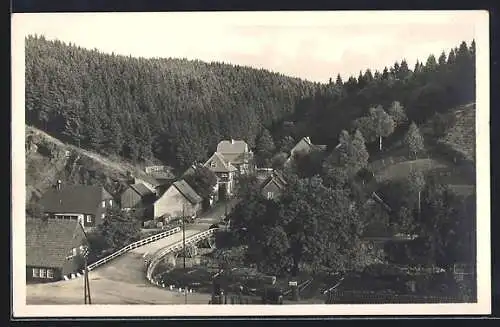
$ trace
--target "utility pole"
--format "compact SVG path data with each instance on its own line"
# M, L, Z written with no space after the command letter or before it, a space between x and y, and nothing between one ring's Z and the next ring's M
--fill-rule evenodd
M84 303L87 304L91 304L90 286L88 274L88 247L84 246L81 253L84 259Z
M182 222L183 242L183 266L184 276L186 276L186 253L185 234L185 205L183 204ZM184 294L185 292L185 304L187 304L187 285L185 285Z

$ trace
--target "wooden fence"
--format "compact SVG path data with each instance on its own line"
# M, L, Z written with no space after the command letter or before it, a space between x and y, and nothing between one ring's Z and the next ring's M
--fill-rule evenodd
M107 256L93 263L88 266L88 270L90 271L118 257L126 253L131 250L161 239L181 231L181 227L176 227L170 230L157 234L156 234L146 238L130 244Z

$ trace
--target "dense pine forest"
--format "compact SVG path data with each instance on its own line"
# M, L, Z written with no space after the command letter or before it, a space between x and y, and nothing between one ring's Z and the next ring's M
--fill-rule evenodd
M308 134L315 143L337 145L339 135L342 129L356 129L352 122L356 119L367 114L371 107L381 106L387 111L393 102L397 101L403 106L409 121L421 124L437 113L443 113L455 106L475 101L475 44L474 40L468 46L465 41L447 53L443 51L438 58L431 54L424 62L418 61L412 69L404 59L400 62L396 62L392 67L384 67L382 71L374 71L367 69L356 77L352 76L345 82L340 76L331 78L329 83L318 87L313 96L300 100L297 105L293 114L282 124L273 128L275 134L278 139L288 135L298 137Z
M312 83L261 70L219 63L208 63L178 59L147 59L105 54L56 41L49 41L41 37L31 36L26 39L26 119L28 124L36 126L65 141L107 154L117 154L136 161L142 161L154 157L168 164L182 168L196 160L205 160L221 138L242 138L251 144L262 128L292 113L298 99L311 95L316 85Z
M330 82L326 84L313 83L271 72L221 63L207 63L182 59L147 59L105 54L37 36L29 36L26 40L26 122L70 143L105 154L119 155L134 161L158 160L176 167L185 167L197 160L205 160L221 138L243 138L252 146L256 145L263 134L267 137L269 130L277 150L292 139L307 135L316 143L336 145L341 129L354 128L352 121L367 114L370 107L379 105L386 109L396 100L404 107L409 120L420 124L435 114L457 105L475 101L475 43L463 43L437 57L430 55L425 62L417 62L413 68L404 60L380 71L368 69L344 81L333 73Z

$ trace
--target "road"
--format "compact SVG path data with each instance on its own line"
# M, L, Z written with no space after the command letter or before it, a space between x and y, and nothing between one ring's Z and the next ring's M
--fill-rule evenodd
M93 304L184 304L184 295L176 291L159 288L150 284L145 278L144 255L148 253L154 253L160 249L182 240L182 231L131 251L108 263L89 272L89 276L91 292L91 299ZM26 304L83 304L83 277L70 280L43 284L27 284ZM220 220L225 211L225 207L222 203L198 218L195 224L186 226L186 238L209 228L211 224ZM209 294L189 293L188 298L188 304L207 304L210 298Z

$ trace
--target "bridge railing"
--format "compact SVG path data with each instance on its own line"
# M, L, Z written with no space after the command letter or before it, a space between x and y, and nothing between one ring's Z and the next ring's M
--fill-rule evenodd
M153 258L146 263L147 267L146 273L146 277L151 283L156 284L153 280L152 275L154 270L158 264L167 254L175 252L181 250L184 245L182 240L164 248L156 253ZM210 236L217 230L217 228L213 228L196 234L189 237L185 239L185 243L189 244L197 242Z
M130 244L103 258L102 258L88 266L89 271L94 269L122 255L133 249L137 248L150 243L166 237L181 231L181 227L176 227L170 230L151 236L146 238Z

